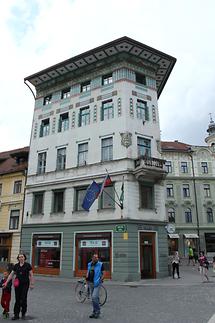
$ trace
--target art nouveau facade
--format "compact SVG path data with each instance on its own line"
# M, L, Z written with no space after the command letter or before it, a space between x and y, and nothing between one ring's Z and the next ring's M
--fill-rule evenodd
M25 147L23 148L17 149L0 153L0 270L2 270L6 267L8 263L12 263L16 262L16 258L19 251L23 210L23 205L25 181L27 167L28 153L29 147Z
M177 141L169 142L162 142L162 156L166 161L166 169L168 173L165 181L166 197L166 212L169 222L174 224L176 231L168 234L169 252L170 254L178 249L181 255L187 256L188 246L190 245L197 250L205 250L208 256L214 256L215 252L215 185L215 123L211 120L208 130L209 136L206 138L207 146L195 146L182 143Z
M82 275L86 269L86 265L93 252L97 252L105 265L106 276L114 279L129 280L167 275L167 244L165 228L166 220L163 180L167 174L160 153L160 133L158 109L158 99L175 63L174 58L127 37L123 37L39 72L26 78L36 89L36 96L32 130L24 216L22 247L30 257L36 273L55 274L69 277ZM113 184L105 188L105 192L92 206L89 212L83 210L81 205L87 188L93 180L101 184L108 171ZM124 180L124 206L122 210L113 200L118 201Z

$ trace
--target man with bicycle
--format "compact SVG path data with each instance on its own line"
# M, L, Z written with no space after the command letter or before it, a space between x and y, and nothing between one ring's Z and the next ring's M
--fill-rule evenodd
M98 254L93 254L92 259L93 260L88 263L88 267L86 279L88 282L89 287L92 298L93 312L89 317L92 318L98 318L100 314L99 294L100 286L102 282L104 277L103 278L104 267L103 263L99 261L98 256Z

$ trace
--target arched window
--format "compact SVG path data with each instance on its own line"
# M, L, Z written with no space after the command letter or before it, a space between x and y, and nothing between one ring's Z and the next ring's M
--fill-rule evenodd
M175 209L173 208L169 208L168 211L168 221L171 223L175 223Z
M188 209L185 209L185 222L188 223L192 223L192 213L190 208L186 208Z
M213 217L213 210L211 208L207 208L207 219L208 223L213 223L214 222Z

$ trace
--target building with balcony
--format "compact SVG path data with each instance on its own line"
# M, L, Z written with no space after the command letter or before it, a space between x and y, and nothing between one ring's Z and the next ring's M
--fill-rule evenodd
M160 153L160 132L158 106L158 99L177 59L127 37L122 37L50 67L25 78L25 82L36 88L36 96L32 129L28 174L27 179L22 242L22 248L30 258L35 273L59 275L66 277L81 276L86 272L87 263L96 251L104 264L106 277L116 280L127 281L150 277L154 278L167 275L167 260L168 250L165 227L166 223L163 181L166 173L165 166ZM111 182L87 212L83 209L82 204L87 188L94 181L101 185L108 172Z
M187 256L188 252L188 246L191 245L196 251L205 250L208 256L214 256L215 252L215 159L215 152L214 148L215 136L215 123L211 120L209 127L209 136L204 140L209 144L206 146L196 146L183 143L177 141L161 142L162 152L162 157L166 160L165 165L168 174L165 180L165 204L167 217L171 229L171 223L176 230L168 233L169 255L178 249L182 256Z
M16 258L19 251L23 210L24 190L27 167L28 155L29 147L25 147L23 148L17 149L0 153L0 270L3 270L7 265L7 263L12 263L16 262Z

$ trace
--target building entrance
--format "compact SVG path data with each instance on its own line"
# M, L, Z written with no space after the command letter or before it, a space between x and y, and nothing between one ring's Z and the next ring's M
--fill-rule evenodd
M141 279L154 278L156 278L156 270L155 249L155 233L141 232L140 235L140 263Z

